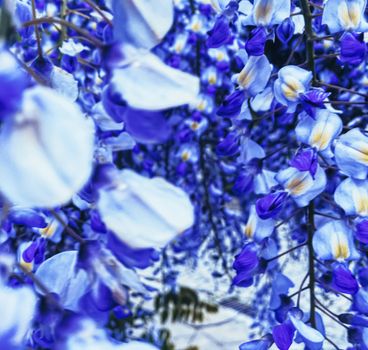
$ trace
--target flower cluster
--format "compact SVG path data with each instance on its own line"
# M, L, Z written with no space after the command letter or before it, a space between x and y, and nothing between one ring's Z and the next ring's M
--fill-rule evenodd
M160 293L154 282L159 276L165 290L178 290L177 280L181 267L206 260L213 278L228 284L228 295L235 295L251 285L256 291L249 302L257 318L239 350L267 349L273 347L286 350L301 342L306 349L368 349L368 85L366 0L30 0L4 0L0 2L0 158L1 227L0 236L0 300L6 316L0 323L0 349L12 350L35 349L92 350L96 349L137 350L166 349L157 328L123 320L143 320L151 311L140 306ZM343 336L336 340L330 332L332 324ZM294 266L300 266L304 276L293 273Z

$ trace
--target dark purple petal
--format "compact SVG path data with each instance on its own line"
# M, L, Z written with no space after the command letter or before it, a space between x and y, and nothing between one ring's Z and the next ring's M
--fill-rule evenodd
M355 235L357 239L358 240L363 243L366 244L368 244L368 220L366 219L365 219L361 221L356 225L356 233Z
M332 275L332 285L331 283L332 288L339 292L349 294L356 294L359 289L358 283L353 275L350 271L350 270L346 268L341 265L340 265L334 269Z
M228 156L228 157L233 156L239 152L239 139L237 134L235 133L229 133L216 147L216 154L223 157Z
M277 37L278 37L280 41L284 44L288 43L289 41L292 37L294 33L295 29L295 25L292 19L290 18L286 18L283 22L279 24L276 30Z
M257 200L256 205L256 209L258 216L262 219L268 219L277 216L277 215L281 210L286 199L287 199L288 195L286 192L275 192L277 193L272 193L265 196Z
M224 17L222 16L218 18L217 19L213 28L207 33L209 36L206 42L208 47L211 48L217 48L232 41L232 33L230 28L229 21Z
M346 32L343 36L341 40L340 62L355 65L359 65L364 60L367 50L366 45L363 40L359 40L353 33Z
M300 171L309 171L314 178L314 176L317 170L318 162L317 155L315 151L311 149L307 149L309 150L302 150L297 153L292 159L290 162L290 166L295 168L299 170Z
M158 112L139 110L129 108L125 111L123 119L125 123L125 128L134 139L138 142L146 144L151 144L162 143L166 141L169 137L171 133L171 128L168 122L162 113Z
M285 324L278 325L273 328L272 332L274 341L277 346L280 350L288 350L292 344L295 331L294 327L291 324L287 323L283 323Z
M251 174L245 172L241 172L235 180L234 187L233 185L233 190L236 194L241 195L250 192L253 188L253 182L254 176Z
M264 51L267 38L267 34L266 30L262 27L252 30L250 40L249 38L245 45L246 52L247 50L248 55L253 56L260 56L264 54Z
M217 110L217 114L220 116L224 117L231 118L238 116L240 114L242 105L243 104L245 100L245 96L244 91L240 90L238 90L227 96L223 102L221 107Z

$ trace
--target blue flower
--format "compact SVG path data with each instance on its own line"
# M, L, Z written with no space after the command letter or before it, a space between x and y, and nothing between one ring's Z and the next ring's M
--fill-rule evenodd
M336 189L334 195L335 202L345 211L346 215L356 215L364 217L368 215L368 180L357 180L350 178L346 178Z
M283 44L287 44L294 34L295 28L295 24L291 18L287 18L281 22L278 26L276 30L277 36L279 39Z
M120 95L127 102L129 106L136 109L155 110L160 110L179 106L185 104L195 103L199 90L199 78L170 67L162 62L158 57L151 53L147 52L142 52L131 47L124 47L125 61L121 61L121 67L113 70L112 78L110 82L110 86L113 92ZM159 80L160 84L156 84Z
M356 225L356 227L355 236L357 240L365 244L368 244L368 220L366 219L362 219L364 220L359 220Z
M335 149L335 154L336 162L341 171L345 174L351 177L358 179L366 179L368 172L368 137L361 131L357 128L354 128L341 136L338 140Z
M257 214L256 210L255 205L251 205L250 210L249 216L244 230L246 237L250 239L254 239L256 241L260 241L265 238L270 236L273 233L275 222L273 219L268 219L264 220L260 218Z
M36 298L32 290L26 287L15 289L0 285L0 299L2 304L1 308L4 316L1 322L0 329L0 347L5 350L15 350L23 348L25 337L31 328L36 309Z
M285 19L290 16L291 4L290 0L282 0L278 1L270 0L255 0L250 14L246 18L243 22L243 25L249 25L262 26L267 27L279 24Z
M284 295L288 295L289 291L290 288L294 287L294 283L285 275L281 273L277 273L272 282L272 288L270 300L270 306L269 304L270 309L275 310L279 308L282 304L282 302L281 297Z
M90 282L87 273L82 270L77 270L77 265L78 251L64 251L64 252L57 254L46 260L38 267L35 275L40 280L50 293L56 294L61 305L68 310L77 312L80 311L79 305L79 301L82 296L86 294L90 286ZM44 296L45 290L36 287L37 292Z
M357 293L359 289L359 286L354 276L350 270L346 266L339 264L333 268L332 273L332 280L330 284L333 290L335 290L339 292L353 295Z
M368 31L368 24L364 17L364 12L366 8L366 0L329 0L325 3L322 20L322 23L327 25L331 33L336 33L342 31L352 31L363 32Z
M229 43L233 40L232 33L230 29L230 27L229 20L224 16L219 16L216 21L213 28L208 32L208 37L206 42L208 47L211 48L217 48L221 46Z
M256 210L258 215L261 219L266 220L271 218L275 218L281 211L287 199L288 195L286 192L280 191L282 192L277 192L269 194L261 198L256 201Z
M1 47L0 43L0 60L1 64L0 73L0 119L2 120L10 116L18 110L23 92L27 86L29 82L28 76L25 73L18 65L15 58L8 51Z
M136 47L150 49L157 45L167 33L173 24L174 12L173 2L170 0L164 0L159 3L151 0L143 2L135 0L131 1L117 0L113 0L112 5L114 17L114 36L115 40L125 42L123 43L133 45Z
M341 47L340 54L339 58L341 62L345 64L358 65L364 61L367 51L367 47L365 42L358 37L352 33L345 33L341 40Z
M273 342L272 336L269 334L265 336L262 339L250 341L242 344L239 346L239 350L266 350L270 348L272 346Z
M255 28L251 33L251 37L246 41L245 48L249 56L260 56L264 54L265 46L267 39L267 31L262 27L258 28Z
M76 192L80 190L88 180L92 170L94 143L94 130L91 122L85 118L78 107L52 90L44 87L36 87L25 91L22 103L22 109L15 118L6 120L0 133L0 186L2 191L9 200L15 204L30 207L52 207L68 202Z
M285 191L292 197L299 207L303 207L309 204L309 202L319 195L325 189L327 181L325 173L323 169L317 164L317 169L315 174L313 177L308 168L308 171L301 171L296 168L292 167L282 170L277 174L275 178L278 182L278 183L284 187Z
M149 179L130 170L126 169L120 172L112 172L111 184L101 188L99 192L98 209L105 224L122 241L132 248L150 248L154 247L159 248L163 247L167 244L176 236L192 226L194 219L194 214L193 207L186 193L182 189L178 188L161 178Z
M238 84L240 89L244 90L248 97L252 97L264 90L269 79L272 71L272 66L265 55L259 56L251 56L246 60L244 68L242 69L240 73L233 76L233 80Z
M236 275L233 280L233 284L237 286L243 287L247 287L253 284L253 276L257 273L259 265L259 260L257 250L255 243L249 243L244 246L239 254L235 256L235 260L232 267L236 270Z
M307 348L313 350L317 350L322 349L323 344L324 340L323 331L323 323L319 324L318 330L313 328L308 325L302 320L304 314L299 310L295 308L289 312L289 318L297 333L297 334L305 344Z
M312 77L312 72L308 71L296 66L290 65L284 67L279 70L278 74L278 78L274 84L274 92L276 100L283 105L288 106L288 113L294 112L299 102L301 95L307 92L310 88Z
M318 258L322 260L334 260L341 261L354 260L359 258L359 254L355 247L352 230L342 221L329 221L316 231L313 237L313 248Z
M342 130L342 122L339 116L330 112L330 111L318 108L315 119L305 113L300 114L300 120L295 130L298 141L302 143L307 144L315 148L323 154L331 158L333 154L331 150L331 144L338 136Z

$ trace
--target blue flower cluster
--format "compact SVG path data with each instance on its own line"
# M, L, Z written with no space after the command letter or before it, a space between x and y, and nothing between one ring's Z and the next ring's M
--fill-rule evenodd
M251 285L257 291L249 302L256 315L253 326L260 331L259 337L249 332L239 350L291 349L299 342L308 350L343 349L326 325L332 323L352 350L368 350L368 81L366 0L0 0L0 301L4 316L0 323L0 350L46 349L63 350L156 350L164 346L155 328L149 335L137 334L135 324L117 337L111 326L133 315L144 318L144 312L136 308L160 293L153 281L162 277L164 288L176 290L180 268L189 262L195 267L200 259L209 259L212 277L228 284L229 295ZM305 277L285 272L290 261L305 271Z

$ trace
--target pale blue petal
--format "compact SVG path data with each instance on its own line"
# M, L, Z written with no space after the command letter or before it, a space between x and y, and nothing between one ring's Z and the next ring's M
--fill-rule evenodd
M249 162L250 160L255 158L260 159L264 157L265 157L265 152L261 146L254 141L252 140L248 137L247 137L242 140L241 147L241 154L238 159L241 162L245 164Z
M256 210L255 205L251 205L250 211L247 223L244 230L245 234L248 238L252 238L256 241L260 241L265 238L270 236L273 232L275 225L275 220L269 219L264 220L260 218L257 214Z
M354 243L352 230L342 221L330 221L316 231L313 237L313 247L317 257L323 260L337 260L341 261L348 260L354 260L359 258L359 254L355 247Z
M194 214L192 205L187 194L182 190L174 186L161 178L157 178L149 179L137 174L130 170L124 170L115 177L113 186L101 189L98 204L98 208L103 220L106 224L116 235L120 239L131 247L136 248L148 248L152 247L159 248L164 246L168 243L176 236L192 226L194 219Z
M173 24L174 14L173 0L147 0L143 1L137 0L113 0L114 30L114 35L116 40L132 45L136 47L150 49L160 43Z
M186 104L195 104L199 90L199 78L194 76L170 67L166 65L156 56L147 52L136 52L125 67L114 70L111 82L113 90L117 93L120 93L130 106L137 109L154 110L160 110L175 107Z
M277 180L276 182L275 177L276 173L272 171L266 170L268 169L263 169L260 173L255 176L254 181L254 190L256 194L264 194L269 193L272 187L276 185L277 185Z
M342 31L367 31L367 23L364 17L364 13L366 6L366 0L328 0L324 7L324 10L322 19L322 23L327 25L331 33L334 33Z
M303 341L314 344L315 345L320 345L319 349L321 349L324 338L322 334L320 332L313 328L307 325L301 320L297 318L292 315L289 315L290 319L298 333L303 339Z
M247 61L244 68L242 70L237 76L237 82L246 92L250 97L254 96L264 90L265 87L270 77L272 70L272 66L265 55L260 56L251 56Z
M368 180L356 180L349 178L343 181L336 189L334 195L334 200L340 207L344 209L346 215L353 215L368 216Z
M7 337L7 341L15 346L19 345L23 342L24 338L31 328L36 306L36 299L35 295L31 289L26 287L16 288L9 288L4 286L0 286L0 290L1 310L3 317L0 318L0 337L5 336Z
M274 0L255 0L252 10L251 15L247 16L242 23L245 25L249 25L264 26L266 27L274 25L279 24L286 18L290 16L291 3L290 0L282 0L278 1Z
M283 105L288 106L289 108L288 112L294 111L299 100L299 96L303 93L309 90L312 78L312 72L308 71L296 66L290 65L284 67L279 70L278 77L274 84L274 94L277 101Z
M339 138L335 148L335 154L336 162L341 171L345 174L351 177L358 179L364 179L367 177L368 169L368 137L363 134L358 128L354 128L343 135Z
M88 290L90 283L89 277L85 271L81 269L76 271L76 266L78 255L78 251L66 251L61 253L57 254L46 260L41 264L37 270L35 275L43 284L49 292L57 294L61 303L66 309L77 312L79 311L79 300ZM45 293L36 286L36 290L41 294Z
M50 86L60 94L64 96L73 102L77 100L79 92L78 83L74 78L74 76L66 71L56 66L54 66L52 71L50 75Z
M339 116L328 111L322 109L318 109L316 115L315 120L306 113L301 113L301 119L297 125L295 132L296 132L297 139L299 142L307 144L315 148L320 151L325 151L330 149L330 146L334 139L341 133L342 127L342 122Z
M277 174L275 178L278 183L282 185L285 189L295 201L299 207L303 207L309 204L309 202L321 193L325 188L327 182L325 173L323 169L318 165L314 180L310 173L306 171L302 172L292 167L286 169L281 171Z
M51 207L66 203L70 200L75 192L79 191L89 178L92 170L94 143L94 136L93 123L86 119L78 107L52 90L44 87L36 87L26 91L24 95L22 110L15 119L9 119L4 122L0 135L0 178L1 190L8 199L15 204L30 207Z

